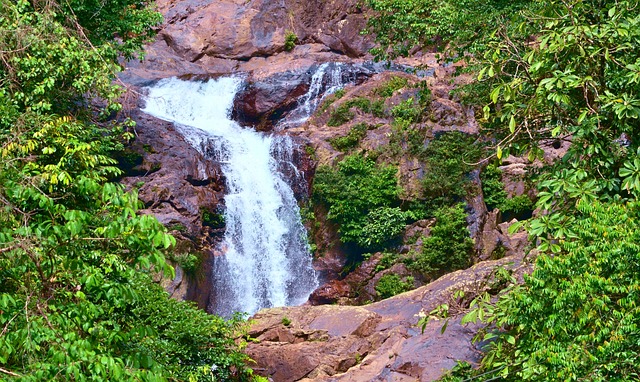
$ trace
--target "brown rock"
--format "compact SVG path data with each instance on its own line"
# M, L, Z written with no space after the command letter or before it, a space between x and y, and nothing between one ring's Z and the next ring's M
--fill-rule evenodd
M483 262L471 268L446 275L428 285L383 301L360 307L350 306L308 306L268 309L263 310L254 316L250 334L260 341L248 344L247 353L257 362L256 371L277 381L431 381L440 377L444 371L455 366L457 359L476 363L480 357L479 350L470 342L477 329L474 325L460 325L460 315L472 297L490 288L493 270L499 266L515 269L516 274L530 270L529 266L522 263L522 256L514 256L500 260ZM449 303L453 316L446 331L441 333L442 322L436 320L429 322L423 335L416 326L419 312L429 312L444 303ZM464 301L454 299L453 294L460 289L467 294ZM283 326L281 319L286 316L292 323L287 327ZM307 338L302 342L292 341L292 337ZM282 330L291 332L283 336ZM316 333L316 338L312 337L309 333Z

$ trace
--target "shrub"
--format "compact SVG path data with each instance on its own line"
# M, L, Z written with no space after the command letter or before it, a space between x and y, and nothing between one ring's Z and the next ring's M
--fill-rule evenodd
M292 51L295 46L298 39L297 35L292 31L286 31L285 36L284 47L285 51Z
M513 218L521 219L530 217L534 207L534 201L526 195L520 195L509 198L504 188L504 184L501 179L501 170L496 166L490 163L481 174L482 188L485 202L488 209L498 208L502 212L503 220L507 221Z
M385 299L410 290L413 288L413 284L414 280L411 276L406 277L404 282L397 274L385 274L379 280L375 287L377 294L380 299Z
M443 273L466 268L471 264L470 260L473 248L473 242L470 237L466 219L467 215L464 210L462 204L459 204L451 207L442 207L435 212L436 222L435 226L432 228L430 236L424 240L421 253L409 263L410 269L416 270L429 277L436 276Z
M209 227L216 229L223 228L225 225L225 218L223 213L219 212L212 212L202 207L201 214L202 224Z
M393 167L379 167L371 160L359 154L355 154L347 157L334 168L327 166L318 167L313 186L313 197L316 202L322 203L328 207L328 218L339 225L339 231L342 243L349 243L358 245L366 243L365 227L369 226L368 230L373 231L375 222L369 219L370 212L382 207L392 208L399 205L399 190L396 179L397 169ZM386 242L382 237L377 237L375 243ZM386 232L395 232L393 229Z
M370 211L365 224L362 228L362 235L357 239L357 244L364 248L371 250L388 247L393 240L397 238L405 229L407 217L405 213L398 207L381 207Z
M530 198L526 195L513 196L515 197L505 199L503 203L499 207L503 215L503 219L507 220L511 220L512 218L521 219L525 219L530 217L535 207L535 202Z
M401 102L396 106L392 108L391 113L392 116L397 119L401 119L409 122L410 123L414 123L419 121L422 114L422 111L419 105L418 106L412 97L406 100Z
M408 79L403 77L393 77L376 89L375 93L382 97L387 98L391 97L394 92L407 86L408 84Z
M501 170L494 164L489 164L481 173L482 189L485 203L490 211L491 210L503 204L507 197L507 193L504 189L504 184L501 180Z
M327 126L334 127L340 126L350 121L354 118L355 114L350 110L348 103L346 103L336 108L331 112L330 117L327 123Z
M323 103L320 108L320 112L324 113L336 100L340 99L345 95L346 91L343 89L339 89L332 94L331 94L326 97L324 102Z
M366 135L366 133L369 127L366 123L361 123L353 126L347 135L330 139L329 142L335 149L342 151L346 151L357 146L360 142Z
M433 206L449 205L458 201L466 195L470 184L469 172L474 168L469 164L475 162L480 158L482 153L480 147L475 142L475 137L459 132L448 132L437 136L422 152L420 156L425 162L427 169L422 181L424 195Z
M332 127L339 126L353 119L355 115L351 110L352 108L356 108L365 113L371 113L379 117L384 116L384 103L380 100L372 103L369 99L362 97L357 97L347 101L332 111L327 125Z

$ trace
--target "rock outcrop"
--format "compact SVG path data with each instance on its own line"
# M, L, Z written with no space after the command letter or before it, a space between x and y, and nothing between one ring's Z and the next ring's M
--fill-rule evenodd
M223 205L224 189L224 180L220 167L213 162L207 160L185 140L170 122L163 121L138 111L140 106L138 96L131 92L132 96L127 102L133 120L137 122L135 142L126 150L124 161L127 172L121 182L131 188L136 188L144 205L143 213L152 214L172 232L179 242L174 251L176 256L192 254L197 256L202 262L200 271L188 276L181 269L177 274L176 280L166 285L175 298L196 301L200 307L205 308L209 303L211 288L210 284L212 268L211 258L214 254L216 246L224 233L224 228L208 225L203 222L202 215L206 212L213 214Z
M493 271L500 266L507 268L517 277L530 270L530 265L522 261L522 256L512 256L501 260L482 262L469 269L448 274L425 286L379 302L363 306L339 306L333 305L278 308L263 310L254 316L249 334L254 340L248 344L247 353L256 361L255 371L278 382L303 381L432 381L454 366L457 359L474 363L480 359L480 349L470 341L478 328L473 325L460 325L460 315L475 296L497 286ZM429 322L423 334L416 325L420 316L430 312L445 303L450 306L451 317L446 330L441 334L443 322L436 319ZM463 298L453 297L456 291L466 292Z
M366 36L359 33L366 25L366 17L357 0L277 0L220 0L216 1L196 0L160 0L156 4L165 17L165 22L160 29L156 41L146 49L146 61L142 63L132 62L124 76L127 82L139 84L161 77L197 74L219 74L244 73L256 78L264 78L274 74L292 70L305 69L318 62L347 61L353 58L365 56L373 44L372 36ZM285 51L285 39L287 35L295 36L296 46L291 52Z

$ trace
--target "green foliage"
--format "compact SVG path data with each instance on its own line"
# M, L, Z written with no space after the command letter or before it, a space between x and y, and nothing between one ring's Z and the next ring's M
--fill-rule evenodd
M488 209L498 208L502 213L504 220L509 220L514 217L519 219L530 214L534 208L534 201L526 195L520 195L509 198L504 188L504 184L501 180L501 170L493 164L489 164L481 173L482 188L485 202Z
M285 34L284 48L286 52L293 50L298 40L298 38L296 34L292 31L287 31Z
M375 287L377 294L378 298L383 299L389 298L401 293L411 290L413 287L414 279L410 276L406 277L404 281L396 274L389 273L382 276L377 283Z
M502 171L494 164L490 164L485 168L483 169L480 175L484 200L489 210L499 207L507 199L507 194L504 188L504 184L502 181Z
M355 154L347 157L334 168L322 166L317 169L313 187L313 196L316 202L325 204L328 208L328 218L339 225L339 232L343 243L355 244L363 248L376 248L385 245L402 231L400 227L404 228L404 220L399 216L403 213L398 209L399 201L398 197L399 193L396 178L397 169L392 167L379 167L371 160L366 158L359 154ZM385 219L391 219L388 223Z
M185 273L195 275L200 268L202 261L201 255L197 255L192 253L171 253L168 258L175 264L179 266L183 269Z
M356 116L350 109L349 103L345 103L334 109L331 113L330 117L327 123L327 126L334 127L340 126L352 120Z
M491 87L488 103L484 109L487 122L501 130L505 144L500 145L499 155L505 156L511 153L528 153L532 159L541 155L540 143L571 138L572 143L562 162L556 163L556 168L544 175L539 185L539 207L543 210L558 212L572 210L578 200L590 201L596 199L637 198L635 162L639 145L633 128L640 114L640 77L638 73L640 23L634 10L638 2L568 2L553 1L545 3L538 13L525 15L528 20L521 33L512 33L492 45L494 53L483 58L484 67L479 76ZM533 33L538 36L538 44L530 44L527 37Z
M479 318L482 311L491 328L497 326L504 333L490 333L486 340L498 335L477 377L486 380L547 380L627 381L639 379L638 318L637 237L638 207L635 201L640 195L640 140L637 135L637 122L640 116L640 21L638 1L592 1L478 2L474 1L427 3L416 1L370 0L369 4L381 14L370 23L382 43L378 55L384 58L388 52L404 54L415 45L424 46L436 35L444 36L444 42L458 48L446 53L472 58L479 82L466 89L466 100L484 100L482 125L493 133L496 140L495 153L498 160L511 154L525 155L532 161L542 156L541 145L553 142L571 142L562 160L541 170L537 207L543 213L526 225L542 256L537 259L535 271L524 286L511 289L494 307L489 296L482 296L472 314ZM523 209L526 200L511 200L511 204ZM491 33L486 33L487 28L498 28Z
M366 219L366 223L362 228L362 232L358 238L357 243L360 246L367 249L376 249L388 247L393 240L398 238L404 231L407 219L407 214L397 207L380 207L370 211Z
M352 120L356 116L351 110L354 108L358 109L365 113L370 113L378 117L384 116L384 105L383 101L379 100L372 102L370 99L362 97L358 97L348 100L333 110L327 123L327 125L333 127L340 126Z
M292 322L291 319L285 316L281 318L281 321L282 325L286 326L290 326Z
M559 241L557 254L541 254L536 263L536 269L523 286L518 286L501 298L495 309L485 311L485 321L504 330L499 333L489 333L486 338L498 336L483 361L482 371L490 371L486 378L497 375L508 381L532 380L541 381L553 380L622 381L637 380L640 373L640 294L640 246L640 207L637 203L625 204L580 202L577 207L580 217L572 222L573 238ZM467 321L477 320L479 310L473 310Z
M321 113L322 113L326 112L331 105L337 100L343 98L346 92L343 88L342 88L327 96L319 109Z
M243 355L234 340L242 322L236 319L227 322L196 309L192 305L172 300L149 276L159 272L170 278L175 273L165 260L165 254L176 241L154 217L138 213L141 205L136 191L127 192L112 180L122 175L115 157L132 134L124 131L133 124L124 118L105 119L122 108L116 101L122 90L113 84L120 54L131 58L152 33L151 27L160 21L160 15L145 8L145 2L121 0L46 2L17 0L0 2L0 157L0 372L4 380L47 381L91 380L140 381L235 379L250 379ZM89 108L88 102L104 101L104 109Z
M368 22L368 31L375 34L379 47L372 50L377 59L387 59L408 55L413 48L449 44L449 50L445 53L446 57L461 56L465 53L473 53L486 50L486 45L496 25L507 25L510 18L523 8L535 6L537 2L521 1L441 0L427 2L419 0L366 0L366 4L376 13Z
M514 217L519 219L523 216L530 215L533 211L535 206L535 202L531 198L524 194L522 195L514 196L514 197L505 199L503 203L499 207L504 217L508 219L508 217Z
M397 120L400 119L409 123L415 123L419 121L422 115L423 111L419 106L412 97L406 100L393 107L391 111L391 115Z
M341 151L347 151L358 146L360 142L366 135L366 133L369 127L366 123L362 123L352 126L348 134L344 136L330 139L329 142L332 146L334 148Z
M397 261L398 257L395 253L391 252L384 252L377 265L376 264L375 273L376 273L389 268L394 265Z
M408 80L406 77L402 77L394 76L379 87L375 91L376 94L384 98L390 98L396 91L408 86Z
M433 206L444 205L449 205L462 199L470 189L470 182L469 173L474 168L471 164L477 161L481 156L482 152L479 145L475 143L475 137L459 132L448 132L437 136L422 152L420 156L425 162L427 170L422 180L424 195Z
M423 243L422 252L412 259L408 260L410 268L420 272L429 277L433 277L443 273L466 268L471 264L471 257L473 249L473 242L470 237L466 219L467 215L463 209L463 205L459 204L451 207L443 207L435 212L436 224L431 230L430 236L425 239Z
M201 208L201 214L202 224L209 227L216 229L224 228L225 224L226 224L225 219L224 213L218 212L212 212L205 208Z

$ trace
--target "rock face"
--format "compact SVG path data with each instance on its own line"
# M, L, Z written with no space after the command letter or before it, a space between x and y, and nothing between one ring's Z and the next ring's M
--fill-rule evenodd
M293 0L230 0L212 1L192 0L186 1L164 0L158 2L159 10L166 15L166 26L160 34L170 47L188 61L193 62L205 56L216 58L238 60L246 60L253 57L268 56L285 50L285 34L294 33L300 43L318 42L334 51L354 57L364 55L372 46L369 40L362 37L359 33L365 26L366 21L356 0L313 0L309 1Z
M127 152L128 159L126 164L127 172L121 182L129 187L138 189L140 199L145 203L143 213L152 214L162 223L169 228L178 241L178 245L174 252L178 255L195 254L202 259L202 268L198 275L192 275L188 284L182 271L177 272L177 279L167 285L167 289L177 298L196 301L200 307L206 307L209 302L211 287L211 257L214 253L214 249L224 233L224 229L209 226L203 223L202 214L206 211L213 213L223 205L224 181L220 167L207 160L185 140L172 124L147 115L139 111L139 99L135 96L127 101L132 110L132 117L137 123L137 138Z
M157 9L165 15L165 22L159 31L156 41L146 49L146 61L142 63L131 62L123 77L129 83L140 84L160 77L199 74L219 74L244 73L256 78L262 78L289 70L306 69L317 62L342 61L364 56L373 45L372 36L364 36L359 33L366 26L366 18L357 0L174 0L159 0ZM285 51L285 38L286 34L295 35L297 46L290 52Z
M255 315L249 335L257 340L248 345L247 352L256 362L255 371L277 382L307 381L431 381L438 378L459 360L477 362L480 357L479 349L471 341L477 329L474 325L461 325L459 314L469 303L474 296L494 287L493 270L500 265L513 271L516 277L529 270L529 265L522 262L521 256L512 256L501 260L482 262L469 269L449 274L428 285L383 301L364 306L309 306L266 309ZM420 314L428 313L443 303L447 303L453 316L445 332L441 333L442 321L434 320L429 322L423 334L416 325ZM454 298L452 294L460 289L466 293L464 298Z

